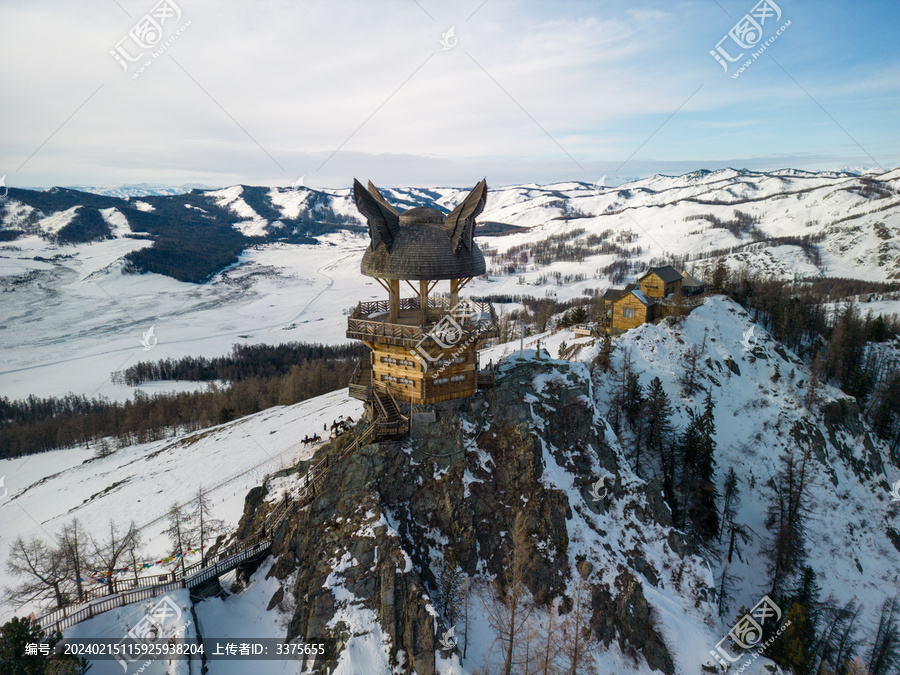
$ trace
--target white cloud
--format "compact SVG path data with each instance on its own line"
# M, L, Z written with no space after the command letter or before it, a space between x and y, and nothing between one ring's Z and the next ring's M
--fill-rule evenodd
M479 2L347 2L267 3L261 7L237 2L179 1L184 17L192 23L164 55L135 81L124 74L108 52L153 3L133 0L107 3L83 6L60 1L0 8L0 168L11 186L101 182L179 182L287 184L302 173L324 185L346 185L354 173L396 176L397 183L462 182L495 171L495 182L589 180L614 170L642 144L641 150L621 171L629 175L744 156L749 163L780 153L801 159L807 155L840 156L839 164L869 160L864 153L837 137L783 131L799 116L808 116L817 125L834 126L774 64L759 62L738 81L729 80L706 52L730 26L728 17L709 2L687 2L661 10L657 3L549 3L488 1L469 19ZM885 155L879 161L897 164L900 148L882 141L890 126L886 112L898 87L887 79L888 67L876 61L866 86L808 73L807 84L826 103L849 87L863 96L869 90L877 124L865 138ZM459 41L453 49L442 51L439 36L453 24ZM791 68L789 32L776 43ZM699 92L661 129L656 129L701 85ZM811 40L810 28L797 26L798 42ZM100 85L100 91L64 125L64 121ZM48 141L20 171L16 169L43 142ZM343 144L342 149L319 170L321 163Z

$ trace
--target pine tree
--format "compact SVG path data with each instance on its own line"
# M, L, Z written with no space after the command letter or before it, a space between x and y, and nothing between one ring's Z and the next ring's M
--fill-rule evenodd
M547 622L541 627L544 632L541 636L541 641L538 652L538 664L534 675L553 675L558 672L556 664L562 650L563 642L561 634L561 628L558 617L559 609L557 601L546 605L547 617Z
M782 619L784 623L790 622L787 627L766 650L766 655L780 665L796 675L810 675L812 666L812 656L809 651L812 646L807 641L808 633L813 629L806 614L805 608L798 603L792 603L786 610Z
M728 573L729 566L727 565L723 568L717 588L717 608L719 617L725 615L729 610L729 603L732 599L732 592L735 587L735 583L738 577Z
M716 503L718 496L714 478L715 468L715 441L714 402L709 390L704 400L704 412L699 418L699 444L696 457L692 464L692 473L690 505L688 514L695 531L702 540L708 543L714 539L719 531L719 521Z
M705 331L702 344L694 344L686 350L682 358L684 364L685 370L680 379L681 383L685 388L685 392L688 397L692 397L697 386L697 381L698 369L701 357L705 354L707 336Z
M766 652L768 656L784 667L789 668L797 675L813 675L817 648L817 627L819 619L819 596L820 590L816 582L816 575L812 567L806 566L803 570L799 583L795 591L781 601L781 606L787 606L786 614L782 621L787 624L782 634L778 636ZM767 626L767 634L772 634L771 626Z
M144 557L143 550L144 542L133 520L130 527L133 535L130 539L126 552L127 558L131 565L134 576L134 586L137 587L140 574L142 570L140 561Z
M672 413L672 406L659 378L655 377L650 383L647 394L646 411L646 445L648 449L659 461L662 472L663 493L666 501L672 511L674 521L678 522L680 509L675 493L674 456L673 430L670 420Z
M81 675L88 672L90 665L85 659L60 653L54 653L54 649L62 637L59 633L48 634L37 624L26 618L14 618L0 627L0 673L7 675L40 675L47 673L74 675ZM26 655L27 644L45 644L50 646L50 654L39 653L32 655Z
M503 660L502 675L510 675L517 664L517 651L534 608L527 600L527 589L525 585L525 575L531 552L531 546L523 515L520 511L516 516L511 530L503 572L494 583L492 589L482 592L482 599L485 609L487 622L495 634L495 639L490 648L499 643Z
M77 602L83 602L84 598L83 574L85 573L85 564L87 541L87 537L79 520L75 518L69 523L65 525L57 537L57 544L66 559L66 564L74 580Z
M722 534L732 523L736 514L740 492L737 475L733 467L729 467L724 483L723 502L721 525L719 531L719 540L721 541Z
M110 518L108 537L99 541L90 535L91 547L91 566L95 569L105 572L107 577L109 594L116 594L116 570L120 567L120 563L126 559L128 550L132 546L134 538L139 535L133 522L125 532L121 531L114 521Z
M28 541L19 536L10 546L6 567L9 574L21 579L17 586L9 589L8 600L17 605L22 605L27 603L48 601L58 608L69 604L69 598L65 588L70 576L67 557L62 549L48 545L38 537L31 537Z
M863 607L852 600L841 607L828 607L825 612L826 616L825 625L819 639L819 670L829 669L833 672L841 672L847 669L848 664L856 660L856 653L858 646L856 622Z
M805 560L806 519L810 506L811 445L794 434L795 446L789 448L782 456L780 472L769 483L772 490L765 524L773 533L774 540L770 551L771 595L776 596L780 593L787 578L802 566Z
M590 623L591 611L591 602L590 585L585 578L579 575L574 588L572 608L563 621L562 630L563 641L561 647L564 666L562 672L568 675L575 675L586 672L594 672L594 660L593 656L596 649L596 641L592 634Z
M212 505L208 496L201 484L198 488L192 504L196 521L196 533L201 552L201 560L205 560L208 552L209 544L220 534L225 530L224 521L212 517Z
M184 575L185 567L185 558L183 554L189 547L194 529L194 523L193 514L186 510L185 506L173 503L167 514L168 524L166 531L170 544L170 556L177 556L182 553L178 559Z
M718 260L712 276L712 284L715 289L719 291L724 290L729 278L729 270L723 258L719 258Z
M685 515L689 512L692 493L691 489L694 478L694 467L699 453L702 440L700 415L694 409L688 409L689 421L679 439L679 451L681 467L681 491L683 500L681 513ZM686 526L683 517L675 525L680 528Z
M613 349L610 333L604 333L599 351L594 362L602 371L606 372L610 370L612 362L612 357Z
M900 618L900 607L896 596L885 600L882 606L879 623L867 661L867 667L870 675L887 675L897 673L900 668L900 627L897 622Z

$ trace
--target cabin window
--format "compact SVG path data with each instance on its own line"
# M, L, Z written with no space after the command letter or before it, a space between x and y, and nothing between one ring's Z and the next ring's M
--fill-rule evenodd
M381 357L381 362L393 365L398 365L410 367L414 367L416 364L412 361L405 359L396 359L392 357Z
M634 308L624 308L623 310L623 314L624 318L635 318L636 313Z
M399 378L394 376L388 375L382 375L380 379L385 382L389 382L404 385L413 385L413 380L406 378Z

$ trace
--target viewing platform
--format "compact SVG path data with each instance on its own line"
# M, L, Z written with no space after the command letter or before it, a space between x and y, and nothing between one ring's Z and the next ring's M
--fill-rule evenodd
M395 322L389 322L390 312L389 301L360 302L348 321L347 337L363 341L376 341L408 348L414 350L425 337L430 349L447 345L450 350L474 336L481 340L499 336L499 327L494 309L490 302L467 301L465 315L451 311L450 298L428 297L424 321L419 297L401 298Z

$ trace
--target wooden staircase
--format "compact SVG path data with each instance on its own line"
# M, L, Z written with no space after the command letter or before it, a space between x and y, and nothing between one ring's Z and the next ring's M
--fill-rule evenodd
M190 566L163 575L118 581L119 592L110 592L109 588L97 588L87 594L87 601L78 605L62 607L45 614L35 620L45 631L59 631L109 610L182 588L196 588L252 559L256 559L269 554L274 535L292 510L310 505L320 492L328 469L359 449L373 442L401 437L409 432L409 418L403 415L390 389L382 383L373 383L371 390L377 418L340 451L337 457L327 454L313 465L265 518L260 528L246 538L237 540L220 552Z
M46 631L59 631L112 609L143 600L177 589L196 588L252 559L263 557L269 553L275 533L293 510L309 505L321 491L322 484L329 468L366 445L381 439L394 438L408 430L408 419L401 414L390 392L381 391L377 402L381 415L346 445L338 456L327 455L314 464L265 518L260 528L246 538L237 540L222 551L183 569L179 568L168 574L129 580L120 580L118 586L122 591L110 593L108 588L99 588L89 594L88 601L80 604L62 607L44 614L34 621Z
M389 387L382 383L375 382L372 389L373 401L377 417L374 423L376 431L376 440L382 440L401 437L409 432L409 418L403 415Z

